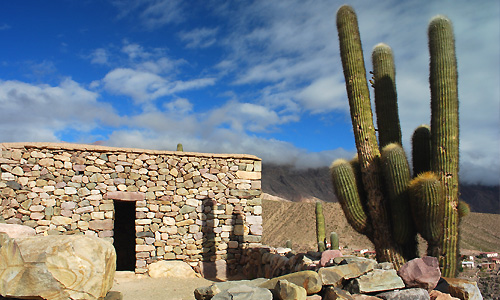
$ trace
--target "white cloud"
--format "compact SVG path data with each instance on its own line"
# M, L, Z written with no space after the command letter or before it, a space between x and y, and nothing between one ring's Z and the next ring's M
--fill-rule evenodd
M301 91L297 96L298 102L305 108L314 113L322 113L326 111L334 110L349 111L349 106L347 102L344 98L345 92L345 85L343 79L338 76L330 76L317 79Z
M187 99L183 98L179 98L164 104L164 106L168 112L180 115L185 115L193 110L193 104Z
M219 28L198 28L190 31L184 31L179 33L179 36L182 41L186 42L186 48L206 48L212 45L216 42L216 36Z
M7 30L11 28L11 26L7 24L4 24L0 25L0 31L5 30Z
M165 95L169 93L167 88L168 82L160 76L153 73L146 72L135 70L128 68L120 68L110 71L103 79L104 87L110 92L115 94L126 95L134 99L135 103L143 103Z
M96 64L108 64L109 54L107 50L103 48L97 48L99 49L95 49L90 55L91 63Z
M150 30L172 23L178 23L184 20L184 12L182 8L183 3L179 0L113 0L112 4L116 6L119 11L118 18L132 17L137 15L141 23L141 25Z
M282 123L280 116L274 111L261 105L258 105L250 103L242 103L231 101L220 107L209 112L208 122L210 126L217 127L227 125L231 128L232 131L239 132L243 132L246 130L254 132L263 132L269 130L270 128Z
M142 46L138 44L132 43L133 44L127 43L122 47L121 51L127 54L129 58L129 59L134 60L140 58L144 59L150 57L151 55L150 53L146 52Z
M161 76L153 73L127 68L118 68L109 72L103 79L105 89L112 93L120 95L125 95L131 97L138 104L143 104L163 96L170 95L179 92L206 87L215 83L215 78L203 78L186 81L169 81Z
M71 128L81 133L88 132L101 124L115 126L119 124L120 119L114 112L110 105L97 101L98 95L81 87L78 83L70 79L65 79L58 86L40 85L35 85L18 81L0 81L0 104L2 108L0 115L0 136L3 141L58 141L57 132Z

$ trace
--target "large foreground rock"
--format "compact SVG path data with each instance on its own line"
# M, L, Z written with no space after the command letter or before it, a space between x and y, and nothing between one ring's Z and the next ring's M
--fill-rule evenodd
M100 238L79 235L57 236L47 236L25 237L11 240L5 233L0 233L0 295L7 297L23 298L40 297L48 300L91 299L104 298L112 286L116 267L116 255L113 245Z

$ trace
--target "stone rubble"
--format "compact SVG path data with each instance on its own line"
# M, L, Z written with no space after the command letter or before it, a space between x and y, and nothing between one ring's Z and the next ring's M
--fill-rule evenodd
M223 283L215 283L211 286L196 289L194 294L196 299L200 300L219 299L214 296L228 288L234 293L240 288L245 292L250 287L258 287L267 289L273 293L274 299L287 300L325 300L344 299L348 300L359 299L373 300L378 299L402 300L419 299L423 300L436 299L460 299L464 300L473 299L482 299L477 284L463 279L435 278L435 265L438 259L431 257L426 257L414 259L402 267L404 278L400 277L396 271L390 263L378 263L374 260L352 256L335 257L330 266L322 267L320 261L321 253L313 252L295 254L291 251L283 256L275 248L263 247L247 251L248 258L244 267L250 275L254 275L256 279ZM438 280L449 282L450 287L448 293L443 293L433 289L437 287ZM258 278L262 274L271 274L270 279ZM261 299L247 294L245 300ZM425 288L415 286L415 282L424 283ZM286 258L285 264L281 263L279 256ZM266 272L272 268L276 272ZM424 265L428 268L415 268ZM307 295L301 292L301 287ZM441 282L440 287L445 286Z

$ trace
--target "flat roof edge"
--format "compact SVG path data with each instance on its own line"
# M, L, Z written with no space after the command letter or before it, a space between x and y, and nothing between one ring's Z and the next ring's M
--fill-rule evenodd
M162 154L165 155L172 155L194 157L222 158L246 159L260 161L262 159L254 155L246 154L224 154L210 153L188 152L157 150L134 148L127 148L96 145L87 144L65 143L32 142L17 142L15 143L0 143L0 147L2 150L13 149L29 149L34 148L38 149L59 150L70 150L93 151L98 152L119 151L129 153L142 153L156 155Z

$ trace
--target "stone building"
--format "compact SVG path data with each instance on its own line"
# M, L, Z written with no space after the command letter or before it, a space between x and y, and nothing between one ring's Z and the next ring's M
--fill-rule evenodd
M199 153L118 148L79 144L15 143L0 144L2 149L0 160L1 169L0 182L1 201L0 212L0 222L31 226L39 235L68 234L94 235L112 241L117 252L117 270L133 270L137 273L146 273L150 264L159 260L182 260L195 267L201 262L225 261L232 272L237 267L242 250L260 245L262 232L261 183L261 160L253 155Z

